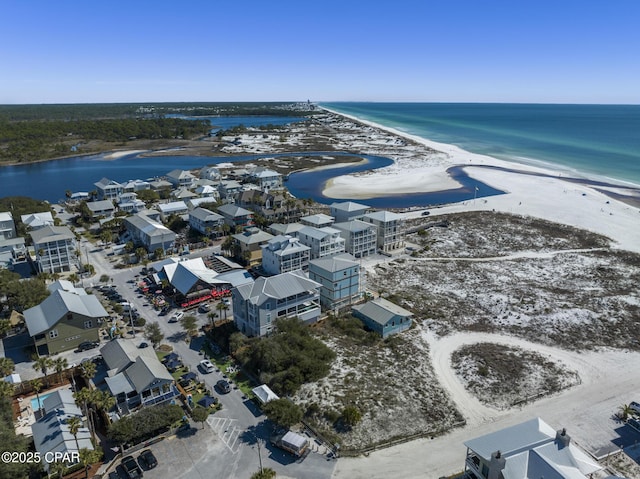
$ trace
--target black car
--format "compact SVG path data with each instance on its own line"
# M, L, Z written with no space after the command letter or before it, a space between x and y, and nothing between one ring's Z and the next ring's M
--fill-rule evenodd
M77 351L81 352L93 349L99 346L99 342L89 341L84 341L79 344Z
M123 458L121 464L124 471L128 478L129 479L138 479L143 477L142 471L133 457L134 456L127 456Z
M217 388L223 393L230 393L231 391L231 387L229 383L225 380L219 380L216 384Z
M142 349L145 348L146 348L150 345L146 342L141 342L138 347L138 348Z
M158 463L156 458L150 449L146 449L141 452L138 459L139 464L144 468L148 470L156 467Z

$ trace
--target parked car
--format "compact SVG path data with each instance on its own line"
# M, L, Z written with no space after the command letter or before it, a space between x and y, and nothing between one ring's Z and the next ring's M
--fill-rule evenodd
M138 479L143 477L143 473L141 469L138 464L132 456L127 456L122 459L121 464L123 469L125 473L129 479Z
M138 457L138 461L142 467L148 470L156 467L158 463L156 458L150 449L144 449Z
M93 341L84 341L79 344L77 350L79 352L81 352L93 349L99 346L99 342Z
M202 360L200 363L200 365L204 372L208 373L212 373L215 369L214 365L208 360Z
M138 347L139 348L146 348L150 345L146 342L141 342Z
M184 312L180 311L178 311L170 318L169 322L173 322L171 323L177 322L184 317Z
M221 392L226 394L231 392L231 386L228 381L224 380L219 380L216 384L216 386L220 391Z
M198 312L202 313L206 313L210 311L210 307L206 302L198 307Z

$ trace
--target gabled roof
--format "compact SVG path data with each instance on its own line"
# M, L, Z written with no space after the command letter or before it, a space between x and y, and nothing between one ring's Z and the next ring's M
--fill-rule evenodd
M216 272L206 267L202 258L194 258L188 260L170 263L163 266L163 271L171 285L180 292L185 295L200 281L209 284L215 284L220 282L215 279L218 275Z
M317 226L329 224L333 223L336 219L333 217L325 214L319 213L321 214L316 214L300 218L300 221L304 221L306 223L310 225Z
M276 256L284 256L298 252L311 250L308 246L300 243L299 239L289 236L278 235L269 240L266 244L261 247L264 249L268 249L273 252Z
M21 216L21 220L23 224L30 228L38 228L44 226L51 225L55 224L50 210L46 212L36 213L24 215Z
M180 180L180 179L184 179L186 178L191 179L195 179L196 177L187 170L175 169L166 174L167 177Z
M87 202L86 204L90 211L94 213L101 211L110 210L115 210L114 206L111 200L98 200L100 201Z
M298 223L292 223L286 224L278 223L274 223L269 226L273 234L280 235L294 235L302 229L305 228L305 225Z
M25 321L30 335L34 336L50 329L70 312L91 318L102 318L109 315L105 310L96 296L92 295L81 295L62 290L55 290L40 304L24 311Z
M104 177L99 181L93 184L100 189L106 189L104 188L110 187L123 188L123 185L113 180L109 180L108 178Z
M256 396L262 404L266 404L268 401L279 399L279 398L265 383L259 386L252 389L252 391Z
M160 223L155 221L143 214L140 213L126 218L125 217L124 221L149 236L169 235L168 238L175 237L175 233Z
M191 211L189 215L203 222L217 222L223 220L224 217L218 214L207 209L198 207Z
M13 218L11 213L9 212L0 212L0 221L4 222L9 221L13 221Z
M188 210L186 203L183 201L176 201L157 205L158 210L163 213L168 213L176 211L183 211Z
M274 236L256 227L252 227L250 228L246 228L244 232L242 233L232 235L232 237L241 243L249 245L254 244L264 243L272 239Z
M327 227L319 228L309 226L305 226L299 230L299 234L303 234L310 237L318 240L322 240L330 236L339 235L340 231L336 229L331 227Z
M335 255L327 256L312 260L309 262L310 266L313 265L321 269L332 273L356 266L359 264L351 254L345 253Z
M173 377L157 358L140 355L133 364L128 367L124 372L130 382L138 393L150 388L155 383L160 382L173 381Z
M198 196L197 194L191 191L187 188L185 187L181 187L172 192L172 196L175 198L183 199L188 198L194 198Z
M308 278L301 270L276 275L268 278L260 277L252 284L241 285L235 289L244 300L249 300L252 304L261 305L270 298L283 299L298 294L307 292L312 290L316 291L320 288L320 284Z
M71 240L75 238L75 236L67 226L45 226L41 228L30 232L31 238L35 244L39 244L63 240Z
M352 308L373 321L379 324L384 325L395 316L408 317L413 316L413 313L383 298L377 298L362 304L353 306Z
M62 453L77 450L76 441L77 437L78 447L93 450L90 433L87 427L81 427L78 432L76 438L71 434L67 421L72 417L82 417L82 413L75 403L70 388L52 392L43 402L45 412L44 416L31 426L35 448L43 457L47 452ZM47 462L45 461L45 469L47 469Z
M65 291L77 294L83 296L87 295L86 291L80 287L76 288L73 283L67 280L58 280L47 286L48 292L53 292L59 290Z
M122 339L114 339L105 344L100 350L100 352L104 359L110 376L120 373L141 356L157 358L152 348L137 348L133 342Z
M226 204L217 208L218 212L226 217L240 217L254 214L250 211L233 204Z

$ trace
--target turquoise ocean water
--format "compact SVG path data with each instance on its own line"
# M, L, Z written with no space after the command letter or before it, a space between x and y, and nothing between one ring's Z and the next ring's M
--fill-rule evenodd
M327 108L427 139L458 146L468 151L520 163L535 164L592 178L620 180L640 185L640 105L561 105L539 104L473 104L451 103L373 103L339 102L320 104Z

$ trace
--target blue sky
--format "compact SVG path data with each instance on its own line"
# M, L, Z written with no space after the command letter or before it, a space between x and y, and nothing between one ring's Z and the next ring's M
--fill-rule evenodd
M163 101L401 101L600 103L640 103L640 2L636 0L480 1L476 0L368 1L223 1L203 0L178 2L137 0L100 2L8 0L2 3L0 19L0 103L158 102Z

